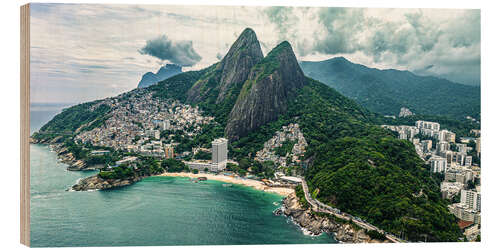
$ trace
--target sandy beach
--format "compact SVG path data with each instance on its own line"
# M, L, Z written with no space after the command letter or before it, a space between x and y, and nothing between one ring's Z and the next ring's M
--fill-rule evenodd
M191 178L205 177L210 180L215 180L223 182L243 185L267 192L271 192L276 193L283 196L286 196L294 192L293 188L275 187L270 187L266 186L263 182L255 180L249 179L244 179L232 177L230 176L209 174L205 173L200 173L196 174L192 173L186 173L165 173L158 176L188 177Z

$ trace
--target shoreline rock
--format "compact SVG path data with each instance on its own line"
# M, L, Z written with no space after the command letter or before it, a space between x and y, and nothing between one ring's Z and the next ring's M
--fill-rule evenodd
M134 176L130 178L124 179L104 179L98 176L99 175L95 175L80 180L78 183L73 185L69 190L76 191L102 190L110 189L127 186L131 185L143 179L143 177Z
M319 235L323 233L328 233L333 235L335 239L342 243L381 243L381 241L369 238L364 229L357 230L352 225L347 223L343 224L328 218L315 215L310 208L303 208L294 192L283 199L282 203L283 203L282 207L274 212L275 215L284 215L291 218L295 223L313 235Z
M53 140L58 140L56 138L48 142L46 141L42 141L36 140L30 137L30 143L35 144L43 144L48 145L50 149L54 151L57 155L58 159L63 163L68 164L67 170L72 171L89 171L96 170L106 167L102 164L92 165L88 165L85 161L78 159L70 152L68 152L68 148L64 147L62 143L58 143Z

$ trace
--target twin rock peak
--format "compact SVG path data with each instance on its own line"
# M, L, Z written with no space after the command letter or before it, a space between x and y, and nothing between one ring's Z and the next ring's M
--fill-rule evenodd
M307 80L300 67L290 44L286 41L282 42L264 57L255 32L247 27L233 44L228 52L220 62L213 66L214 70L210 71L193 85L187 94L187 102L196 103L206 100L214 88L218 91L215 104L228 103L233 106L227 117L225 133L229 140L233 141L245 136L257 128L269 122L277 120L278 116L286 112L288 107L288 102L291 98L295 98L298 90L306 84ZM239 93L236 97L235 93Z

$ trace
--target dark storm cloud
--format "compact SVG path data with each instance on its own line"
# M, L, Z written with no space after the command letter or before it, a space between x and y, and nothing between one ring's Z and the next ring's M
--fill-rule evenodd
M400 10L378 9L380 16L371 15L368 9L354 8L315 8L315 21L305 20L296 21L298 12L292 9L283 7L268 8L266 14L281 36L292 41L297 46L301 56L319 53L328 55L361 53L370 58L373 62L400 68L405 68L426 75L436 75L446 77L451 80L468 84L480 84L480 10ZM310 40L306 41L297 39L299 31L293 28L301 21L309 21L315 34ZM441 12L449 18L440 17ZM309 44L312 46L298 46L302 44ZM391 15L397 16L394 20ZM433 67L425 67L433 64Z
M177 64L181 66L192 66L201 60L201 56L194 50L193 46L192 41L179 41L175 42L170 40L166 35L163 35L151 40L148 40L145 46L139 50L140 53L152 56L157 58L163 61L166 60L170 61L172 63Z

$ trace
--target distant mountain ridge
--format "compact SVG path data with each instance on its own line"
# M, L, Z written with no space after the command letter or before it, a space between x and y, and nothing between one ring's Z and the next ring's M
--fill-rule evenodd
M182 73L182 67L178 65L174 64L165 64L167 65L161 67L157 72L156 74L151 72L148 72L143 75L138 85L138 88L145 88L152 85L164 80L177 74Z
M402 107L407 107L416 114L439 115L461 119L470 116L480 120L480 87L460 84L432 76L419 76L411 72L392 69L381 70L353 63L343 57L337 57L326 60L316 62L306 61L299 62L306 75L318 80L337 90L342 94L353 99L363 106L375 112L386 115L397 115Z

